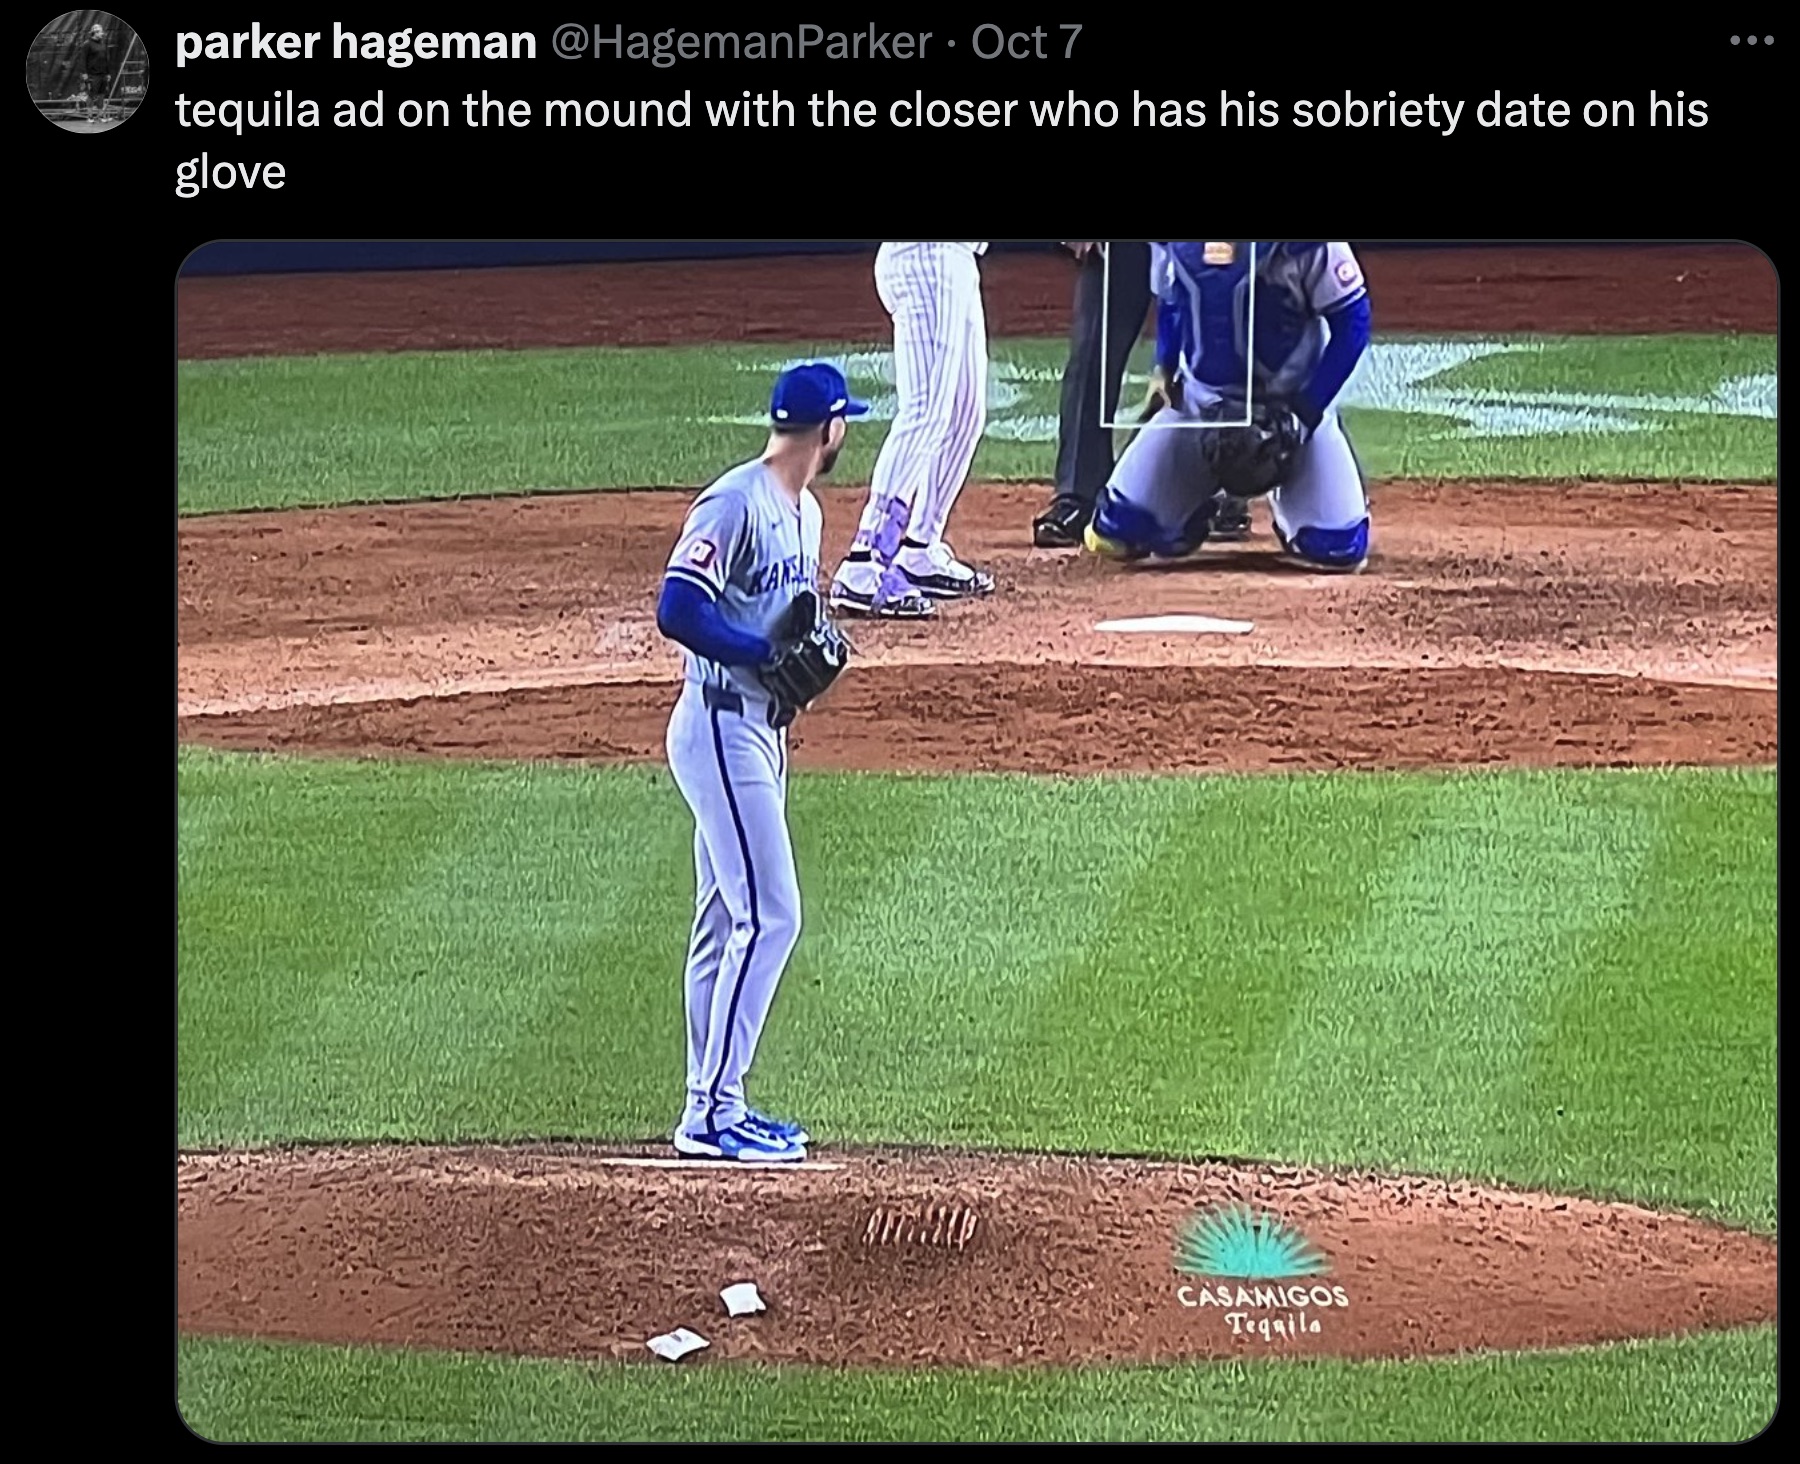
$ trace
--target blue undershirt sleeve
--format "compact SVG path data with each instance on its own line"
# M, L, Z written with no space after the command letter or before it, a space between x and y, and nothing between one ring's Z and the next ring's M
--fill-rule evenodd
M1294 408L1309 429L1317 427L1324 414L1347 382L1367 348L1371 337L1371 311L1366 293L1326 315L1330 333L1329 340L1309 379L1296 393Z
M763 666L773 658L773 648L768 639L733 628L722 615L715 600L698 582L678 574L669 574L664 580L657 607L658 632L703 658L728 666Z

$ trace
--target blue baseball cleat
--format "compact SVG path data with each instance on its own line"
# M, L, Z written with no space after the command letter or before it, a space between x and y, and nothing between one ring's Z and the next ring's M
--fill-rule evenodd
M754 1124L747 1118L734 1126L718 1131L677 1131L672 1140L676 1152L692 1157L716 1158L743 1163L769 1163L800 1162L806 1158L806 1150L802 1145Z
M811 1136L802 1125L789 1121L777 1119L752 1109L746 1112L746 1122L777 1137L802 1146L811 1143Z

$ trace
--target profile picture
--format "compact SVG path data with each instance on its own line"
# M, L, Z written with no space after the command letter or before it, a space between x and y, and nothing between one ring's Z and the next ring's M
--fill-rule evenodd
M62 130L74 132L111 131L133 115L147 94L148 68L146 49L136 32L119 17L108 12L79 10L62 13L43 27L32 42L27 59L27 91L42 115Z

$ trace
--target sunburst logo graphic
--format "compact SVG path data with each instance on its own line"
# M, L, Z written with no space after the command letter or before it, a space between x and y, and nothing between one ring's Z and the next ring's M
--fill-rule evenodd
M1201 1213L1184 1229L1177 1252L1177 1269L1189 1274L1232 1279L1277 1280L1324 1274L1330 1267L1324 1255L1306 1241L1298 1232L1274 1216L1238 1204Z

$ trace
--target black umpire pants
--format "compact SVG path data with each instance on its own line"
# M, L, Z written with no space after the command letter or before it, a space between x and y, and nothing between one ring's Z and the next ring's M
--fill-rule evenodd
M1103 268L1100 246L1090 249L1077 263L1070 350L1062 381L1060 428L1055 474L1056 495L1093 505L1114 468L1113 430L1099 424L1115 419L1127 360L1146 323L1153 293L1149 282L1150 243L1123 241L1109 243L1110 263ZM1102 374L1103 300L1105 305L1105 370Z

